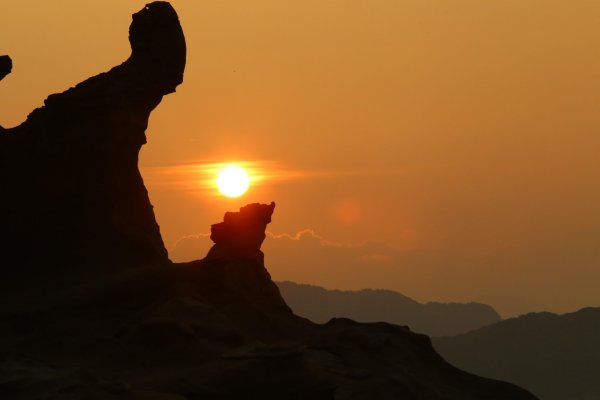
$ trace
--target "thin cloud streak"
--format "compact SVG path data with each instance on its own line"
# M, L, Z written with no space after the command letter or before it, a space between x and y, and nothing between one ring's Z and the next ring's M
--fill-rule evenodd
M402 173L398 170L379 168L374 169L324 170L293 169L285 166L280 162L272 160L241 160L224 162L204 161L189 162L167 166L159 166L142 168L142 173L147 184L152 187L159 188L167 188L173 190L214 193L218 172L227 166L236 165L246 170L251 180L251 185L257 187L265 185L275 185L294 181L310 179L322 179L335 178L343 176L374 176L397 175Z

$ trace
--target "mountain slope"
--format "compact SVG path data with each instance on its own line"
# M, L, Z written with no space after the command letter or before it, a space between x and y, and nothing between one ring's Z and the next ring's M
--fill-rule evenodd
M600 308L585 308L574 313L559 315L548 313L533 313L500 322L459 336L433 339L434 346L446 360L464 370L481 375L512 382L526 388L544 399L551 400L590 400L600 398Z
M373 322L382 321L402 325L407 325L414 331L433 336L454 335L465 332L500 321L500 317L492 307L478 303L440 303L432 302L424 304L419 303L399 293L386 290L373 290L349 291L329 290L316 286L301 284L286 281L277 283L283 297L294 312L311 320L318 323L323 323L334 317L345 317L362 322Z

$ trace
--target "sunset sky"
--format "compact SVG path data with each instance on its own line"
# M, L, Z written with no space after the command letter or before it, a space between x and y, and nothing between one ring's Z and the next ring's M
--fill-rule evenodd
M229 211L251 202L278 203L265 247L267 266L276 280L286 279L344 289L375 287L397 290L420 301L480 301L492 305L504 316L539 310L566 312L585 306L600 306L600 70L600 3L583 0L399 0L256 0L173 0L186 36L188 56L184 83L152 113L140 164L165 242L175 260L203 257L209 242L204 238L180 240L185 237L204 234ZM76 1L4 0L0 3L0 53L12 56L13 72L0 83L0 126L16 126L51 93L60 92L127 59L130 51L127 35L131 17L146 1L101 0ZM233 200L222 196L205 180L216 179L215 166L234 162L246 166L255 180L246 194Z

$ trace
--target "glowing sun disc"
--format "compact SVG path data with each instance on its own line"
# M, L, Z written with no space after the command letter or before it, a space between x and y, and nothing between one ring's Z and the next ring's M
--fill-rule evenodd
M235 166L230 166L220 170L217 180L217 186L222 194L228 197L238 197L245 193L249 187L250 179L247 173L242 168Z

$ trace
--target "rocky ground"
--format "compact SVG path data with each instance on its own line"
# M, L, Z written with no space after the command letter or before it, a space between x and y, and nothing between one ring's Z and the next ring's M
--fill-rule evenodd
M467 399L535 399L532 395L513 385L468 374L449 365L433 349L427 336L413 333L406 327L383 323L358 323L348 319L334 319L321 326L292 314L264 266L260 245L274 205L248 205L238 213L229 213L228 222L213 225L215 244L205 259L182 264L158 265L90 276L75 285L68 279L54 284L62 290L30 290L25 300L20 290L4 295L0 316L2 325L0 341L0 398L7 399L51 398L146 399Z

